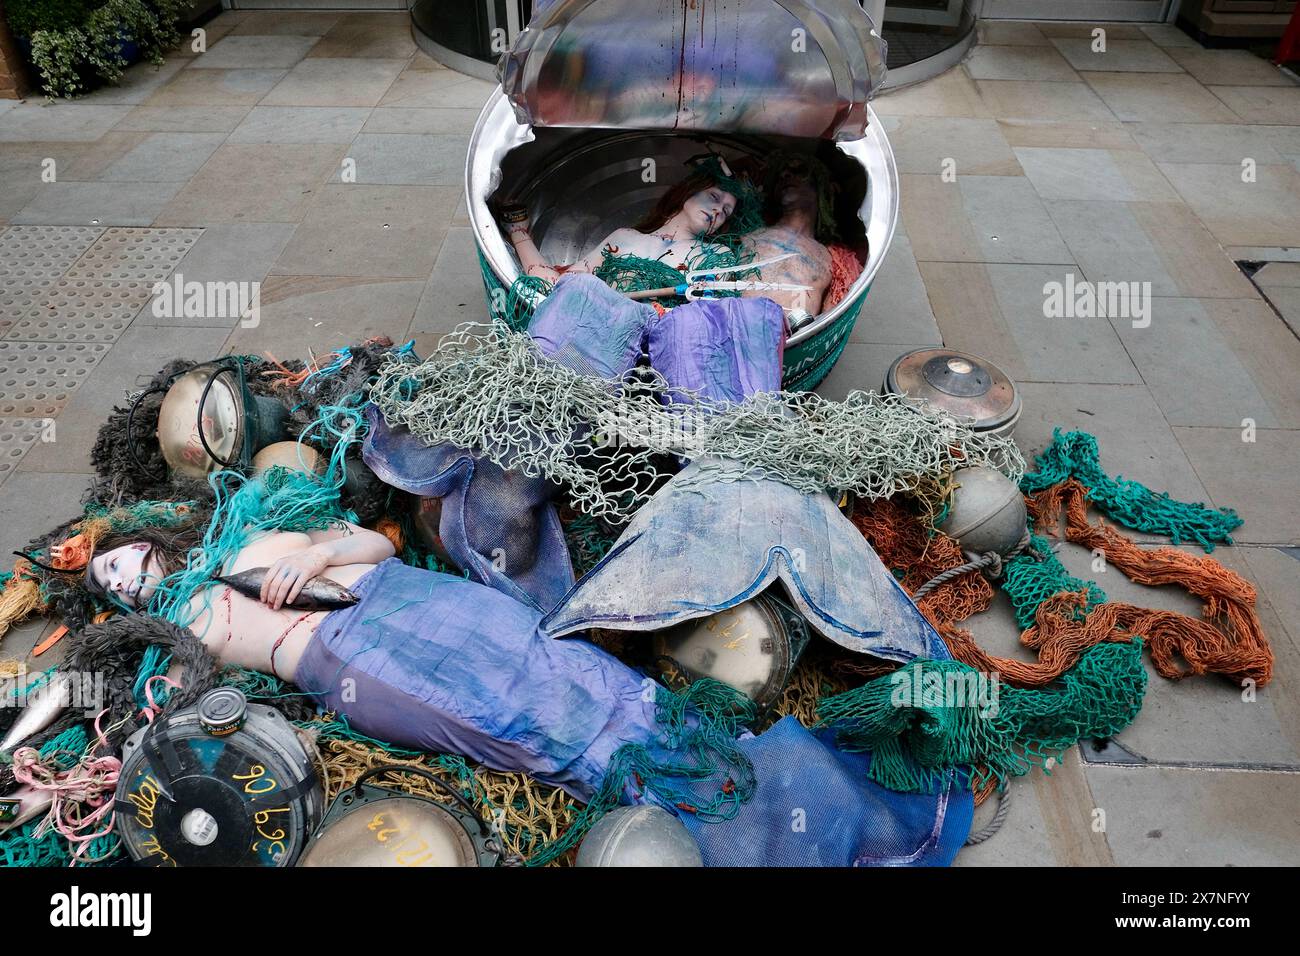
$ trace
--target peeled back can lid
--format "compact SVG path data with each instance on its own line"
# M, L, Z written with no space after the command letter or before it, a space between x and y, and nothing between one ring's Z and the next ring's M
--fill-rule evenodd
M240 729L244 722L248 704L247 699L243 692L233 687L220 687L207 692L199 701L196 709L201 727L208 735L220 737L231 734Z

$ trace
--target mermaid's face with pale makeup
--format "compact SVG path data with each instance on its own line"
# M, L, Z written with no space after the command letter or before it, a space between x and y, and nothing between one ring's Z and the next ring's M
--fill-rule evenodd
M712 186L693 195L685 203L682 210L688 222L692 233L698 236L712 234L718 231L734 211L736 204L736 197L716 186Z
M88 567L88 572L97 589L114 600L132 608L146 605L151 598L162 575L151 545L145 542L124 545L103 553L94 555Z

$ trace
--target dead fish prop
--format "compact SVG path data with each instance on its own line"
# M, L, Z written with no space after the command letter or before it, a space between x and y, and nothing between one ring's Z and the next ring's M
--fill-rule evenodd
M309 611L341 609L357 603L358 597L348 589L327 577L317 576L308 580L294 600L282 606L286 608ZM231 575L218 577L217 580L243 595L260 601L262 587L270 569L266 567L257 567Z
M55 673L45 685L28 692L26 705L0 744L0 754L7 754L28 738L51 725L58 716L71 704L71 679L64 673Z

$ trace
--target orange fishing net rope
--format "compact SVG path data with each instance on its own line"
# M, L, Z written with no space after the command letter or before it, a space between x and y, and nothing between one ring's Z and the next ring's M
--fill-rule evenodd
M1045 687L1075 665L1084 651L1102 641L1127 641L1137 634L1145 639L1158 674L1175 680L1191 674L1220 673L1239 683L1250 679L1261 686L1271 678L1273 657L1255 610L1256 592L1251 584L1209 556L1191 554L1172 547L1141 548L1112 527L1087 521L1087 488L1071 478L1026 499L1036 527L1054 536L1064 506L1067 540L1104 552L1105 559L1137 583L1152 585L1177 584L1206 602L1202 620L1176 612L1116 602L1099 603L1089 610L1089 591L1061 592L1039 605L1033 625L1021 634L1021 643L1038 654L1032 663L988 654L959 623L992 605L993 589L981 573L970 572L939 586L921 598L917 606L938 630L956 659L981 671L996 672L1012 686L1031 688ZM940 573L967 561L954 539L931 533L900 501L892 499L860 504L853 520L889 568L906 569L900 583L911 594Z

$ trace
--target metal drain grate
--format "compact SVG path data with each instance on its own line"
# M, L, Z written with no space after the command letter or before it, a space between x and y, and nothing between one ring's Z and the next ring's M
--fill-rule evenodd
M4 342L0 344L0 418L40 418L54 416L65 406L72 394L109 350L110 345L94 343L38 343Z
M106 230L103 236L88 249L68 272L66 277L114 281L154 283L167 278L185 254L202 234L203 229L163 229L114 227Z
M44 424L40 419L0 419L0 484L4 481L16 468L29 449L39 440Z
M150 300L152 285L139 282L125 282L83 279L63 279L48 290L43 300L22 314L5 337L9 341L46 342L115 342L139 312Z

